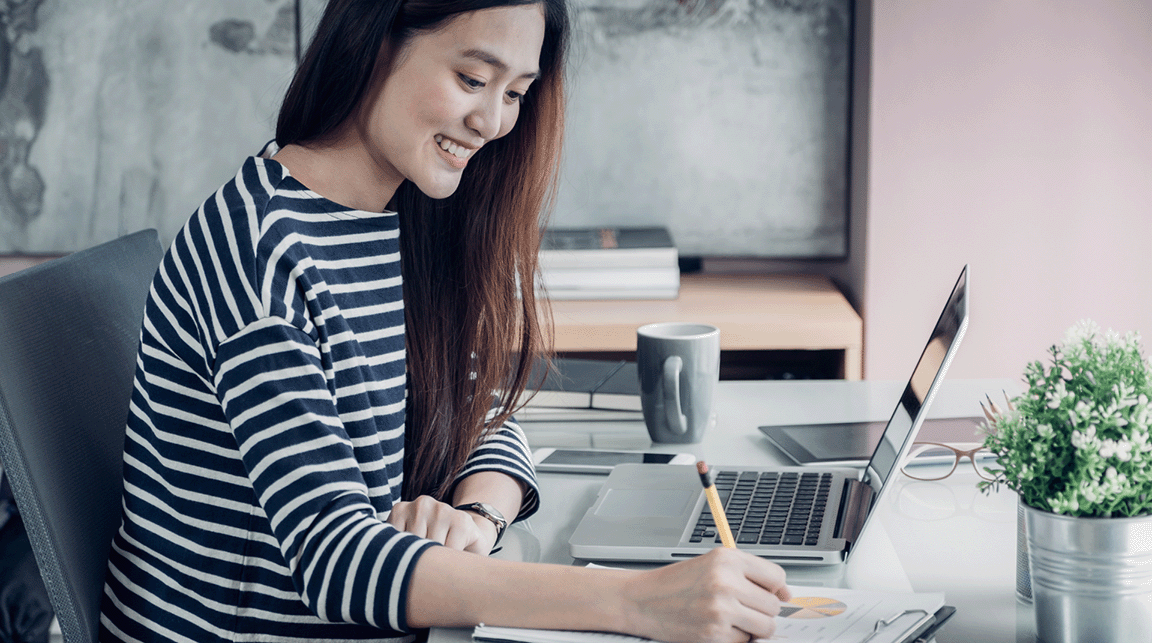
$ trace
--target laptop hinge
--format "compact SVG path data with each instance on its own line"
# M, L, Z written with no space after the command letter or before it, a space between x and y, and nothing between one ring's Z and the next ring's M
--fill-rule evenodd
M840 522L836 530L836 537L844 539L850 545L855 542L867 517L870 506L875 494L870 485L859 480L849 479L845 481Z

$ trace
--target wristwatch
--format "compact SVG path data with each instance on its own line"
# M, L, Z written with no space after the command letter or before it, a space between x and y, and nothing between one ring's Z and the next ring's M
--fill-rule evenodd
M483 517L493 523L497 529L497 536L493 545L494 546L499 543L508 523L500 511L490 504L479 502L465 503L453 508L457 510L473 512Z

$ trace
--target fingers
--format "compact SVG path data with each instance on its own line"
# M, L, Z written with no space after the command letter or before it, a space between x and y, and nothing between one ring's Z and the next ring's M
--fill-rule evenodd
M742 604L749 608L773 617L779 615L781 603L788 599L781 599L779 595L755 583L750 582L741 588L739 599Z
M780 566L756 557L750 557L754 560L749 561L749 567L746 572L746 577L753 583L766 591L779 601L788 601L793 597L786 583L786 573Z
M730 617L731 627L735 630L738 641L772 638L776 628L775 618L780 612L781 602L789 600L792 595L786 584L786 574L780 566L755 556L732 549L716 549L715 556L719 559L717 565L737 567L736 581L732 583L733 597L738 604L733 607Z
M626 592L627 599L638 611L637 634L658 640L718 643L745 642L751 639L772 637L776 629L774 617L779 614L781 601L792 597L785 583L785 572L775 564L735 549L718 548L701 557L637 575Z
M732 623L734 627L745 633L745 638L760 639L766 639L771 637L775 630L775 617L780 613L782 601L778 595L757 584L749 582L738 594L737 598L741 605L734 613Z
M745 633L746 637L753 639L768 639L775 633L775 618L780 612L782 602L791 599L791 592L785 583L786 575L783 569L776 564L739 551L743 577L737 584L736 597L741 607L735 610L732 622L732 626Z
M397 528L417 536L438 542L452 549L487 554L483 550L483 534L469 513L457 510L428 496L420 496L414 500L399 502L394 505L387 521Z
M786 585L776 590L775 594L780 602L786 602L791 601L794 595L789 587Z
M748 641L754 639L769 639L773 636L776 626L774 616L770 616L757 609L746 609L737 613L733 621L733 628L736 632L736 641ZM776 612L778 613L778 603Z

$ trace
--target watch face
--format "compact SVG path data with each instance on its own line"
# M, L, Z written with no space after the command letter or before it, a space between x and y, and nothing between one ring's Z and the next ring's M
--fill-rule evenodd
M506 520L502 514L502 513L493 506L485 503L478 503L485 512L498 519L502 522L506 522Z
M458 510L471 511L482 516L496 524L498 531L503 531L507 524L507 520L503 516L495 507L486 503L475 502L456 507Z
M474 502L453 507L462 511L469 511L480 515L494 524L497 530L495 544L499 543L507 526L507 521L503 516L501 512L491 505L479 502Z

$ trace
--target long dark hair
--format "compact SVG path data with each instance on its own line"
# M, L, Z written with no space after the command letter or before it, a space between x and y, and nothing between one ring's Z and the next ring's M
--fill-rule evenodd
M455 193L444 200L430 199L408 180L401 183L388 207L400 214L409 382L407 409L404 498L427 494L447 501L455 478L485 432L503 424L527 385L531 365L550 340L534 295L538 264L539 230L555 185L563 131L563 73L569 26L564 0L331 0L287 93L277 122L276 141L281 146L325 140L356 112L378 73L384 73L406 40L416 33L435 30L456 14L500 6L541 4L545 17L545 33L540 61L540 75L524 98L515 127L506 136L487 143L473 155ZM504 392L494 408L492 392Z

